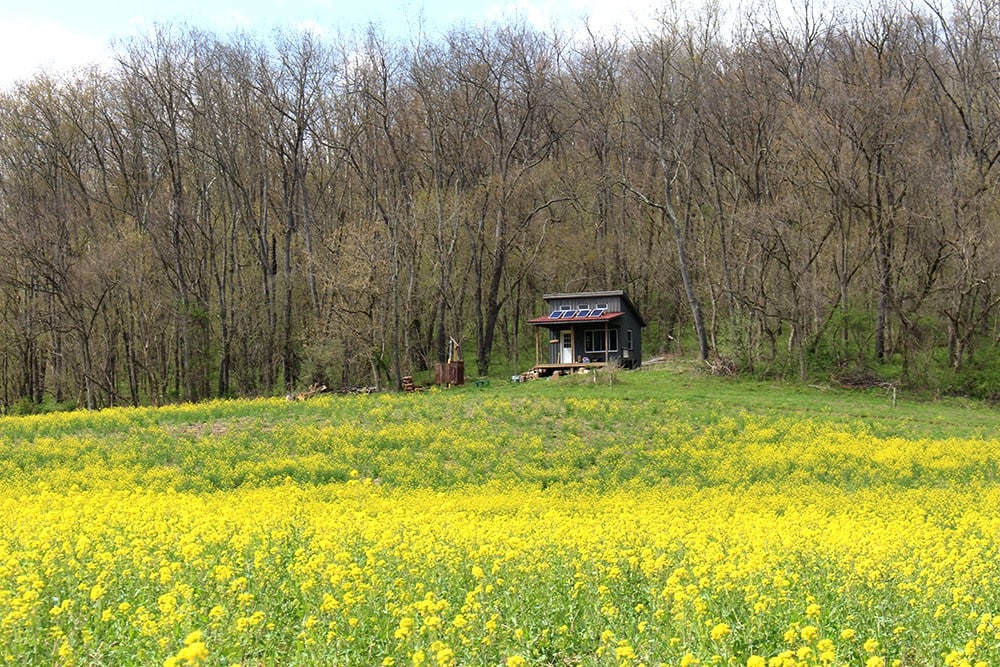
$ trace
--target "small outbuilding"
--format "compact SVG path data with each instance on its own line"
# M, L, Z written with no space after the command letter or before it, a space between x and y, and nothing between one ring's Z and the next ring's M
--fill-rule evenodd
M646 326L645 321L623 290L548 294L543 295L546 314L529 320L528 323L536 327L536 370L541 376L549 375L556 371L571 372L584 368L596 368L609 365L618 365L628 368L638 368L641 364L642 328Z

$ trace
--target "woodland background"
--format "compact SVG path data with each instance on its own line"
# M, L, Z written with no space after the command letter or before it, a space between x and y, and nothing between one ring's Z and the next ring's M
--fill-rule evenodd
M910 6L884 2L826 14L800 1L792 19L765 8L733 18L710 8L691 13L666 7L660 21L632 34L542 32L516 20L393 41L376 29L350 34L217 35L175 24L118 47L116 65L57 78L43 73L0 92L0 395L8 411L54 404L88 407L280 393L311 384L392 386L445 357L450 336L465 347L467 375L525 370L534 363L534 337L525 320L540 313L542 292L625 288L649 322L645 350L697 356L758 376L859 381L886 379L933 391L997 397L1000 387L1000 8L998 0L927 1Z

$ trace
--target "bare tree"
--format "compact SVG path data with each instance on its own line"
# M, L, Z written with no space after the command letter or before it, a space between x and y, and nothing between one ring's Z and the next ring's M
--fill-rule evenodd
M510 286L519 284L518 278L505 284L511 254L525 241L524 234L547 216L552 206L570 197L562 193L528 188L529 176L550 157L562 133L548 89L554 84L554 69L558 55L556 44L522 25L512 24L491 32L454 32L449 37L450 75L457 81L469 113L476 122L476 135L470 138L476 150L470 155L474 161L465 168L475 188L471 193L476 211L469 221L472 249L471 264L476 315L477 371L484 375L488 373L501 308L512 293Z
M149 39L133 41L119 58L121 89L128 116L128 125L143 136L142 146L155 178L145 184L151 188L140 200L149 207L133 214L145 224L144 231L154 238L153 246L170 285L177 295L175 392L189 400L210 395L211 359L209 355L211 335L209 289L203 230L198 226L205 221L196 213L194 192L199 188L195 182L208 176L192 167L192 117L198 102L194 97L194 74L206 47L206 36L196 33L183 33L159 28Z
M684 189L698 168L700 129L699 99L704 93L707 63L710 59L717 16L707 14L699 28L677 16L665 15L655 30L640 38L633 44L629 66L629 124L646 145L651 163L650 180L640 183L633 174L626 174L626 185L630 191L661 215L670 232L675 247L678 269L698 341L699 357L705 361L710 353L701 300L696 287L689 247L697 203L683 197L691 192Z
M475 119L467 113L457 82L448 76L446 53L443 48L432 44L422 44L415 47L408 77L414 94L413 101L422 137L419 164L424 175L419 176L423 190L428 193L428 202L425 208L434 255L431 262L436 292L434 298L434 346L436 361L446 362L449 338L462 336L461 326L449 333L448 312L451 307L460 312L461 295L454 284L464 216L463 195L468 176L464 168L470 161L471 140L475 133ZM415 203L415 215L421 207Z
M297 294L298 270L294 249L296 239L302 234L307 254L312 251L313 235L312 207L307 186L307 176L317 143L314 135L324 93L329 84L332 71L331 53L312 33L303 32L291 37L280 37L276 51L278 58L273 63L269 58L259 57L254 78L259 105L264 111L264 119L267 124L266 134L262 137L273 157L273 163L279 171L280 198L271 201L276 213L284 224L280 259L281 275L281 312L282 370L285 387L288 391L297 383L300 361L297 346L294 314ZM304 281L308 288L308 303L317 308L319 299L315 275L307 269Z
M928 16L915 15L920 24L921 56L935 83L933 98L938 111L940 154L947 159L947 170L941 175L949 187L939 214L948 224L946 253L952 264L945 279L947 299L941 308L947 320L949 364L956 370L961 369L972 342L1000 306L1000 292L995 287L1000 279L1000 265L997 261L997 239L994 219L998 194L996 189L997 171L1000 166L1000 79L996 75L1000 57L1000 4L994 0L967 0L946 5L927 2Z

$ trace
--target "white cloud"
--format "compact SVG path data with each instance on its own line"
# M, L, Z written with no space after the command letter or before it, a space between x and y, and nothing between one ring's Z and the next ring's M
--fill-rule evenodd
M483 14L488 21L519 17L541 30L556 28L575 34L582 30L585 22L591 31L599 34L620 31L630 34L647 25L653 20L662 4L645 0L570 0L509 0L492 6Z
M74 70L92 65L106 65L110 58L110 47L104 39L79 33L61 24L52 21L40 22L0 21L0 87L7 88L18 81L29 79L41 70L56 75L64 75Z
M329 32L328 29L316 21L311 19L297 22L293 26L294 32L306 32L318 37L322 37Z
M514 0L500 5L494 5L486 10L485 17L487 21L500 21L511 18L523 18L530 24L539 28L547 29L552 26L553 20L557 17L553 10L555 6L551 1L535 2L531 0Z
M250 31L254 26L254 22L246 13L239 9L235 8L226 8L221 11L211 14L211 22L222 34L231 33L235 31Z
M595 32L610 32L616 29L620 29L628 33L633 32L639 27L648 23L655 15L657 8L647 0L617 0L613 2L602 2L598 0L575 0L572 4L575 13L582 18L586 19L591 29Z

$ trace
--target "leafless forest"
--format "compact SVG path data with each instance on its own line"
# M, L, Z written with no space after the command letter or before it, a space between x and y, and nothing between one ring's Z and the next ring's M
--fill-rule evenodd
M963 0L941 7L931 0L913 5L877 4L825 15L800 3L794 19L763 10L743 17L672 13L634 33L571 37L510 22L392 41L376 30L334 37L277 33L266 40L165 25L153 36L118 46L115 66L56 78L43 73L0 92L0 397L9 410L53 402L91 407L277 393L310 384L391 386L444 357L451 336L463 343L468 373L520 371L534 363L534 340L524 321L539 312L542 292L625 288L649 321L645 355L659 351L727 361L742 372L795 378L890 377L919 387L986 395L1000 390L1000 0Z

